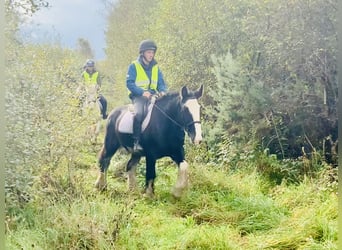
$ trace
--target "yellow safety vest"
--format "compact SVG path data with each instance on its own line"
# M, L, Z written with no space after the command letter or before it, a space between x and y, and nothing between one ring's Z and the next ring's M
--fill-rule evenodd
M97 84L98 74L98 72L94 72L93 74L90 74L86 71L84 71L82 75L83 75L84 81L87 86L94 85L92 84Z
M136 71L137 72L136 79L135 81L136 85L144 90L148 90L149 89L157 91L158 73L158 67L159 66L155 65L152 67L151 82L142 66L138 61L134 61L133 64L135 65Z

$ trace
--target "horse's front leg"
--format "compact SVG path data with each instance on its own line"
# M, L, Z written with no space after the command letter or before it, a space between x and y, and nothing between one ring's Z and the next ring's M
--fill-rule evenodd
M172 195L177 198L180 198L182 195L185 188L187 188L188 184L188 163L184 160L178 164L178 175L175 186L173 187L172 191Z
M154 158L146 156L146 176L145 191L145 195L150 198L153 198L154 196L154 181L156 177L156 171L155 167L156 161Z
M93 138L93 142L96 143L97 143L97 139L100 133L102 125L102 119L101 117L97 117L97 121L96 121L94 133Z
M133 154L132 153L131 158L128 162L126 168L127 174L128 180L127 178L128 184L128 188L129 190L133 190L136 189L137 185L136 176L136 167L139 162L141 158L141 156L139 155Z

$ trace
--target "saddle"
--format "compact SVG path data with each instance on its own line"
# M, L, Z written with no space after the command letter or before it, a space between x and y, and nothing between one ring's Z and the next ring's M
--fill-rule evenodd
M129 104L128 106L127 104L127 110L121 114L117 121L116 125L120 133L124 133L133 134L133 126L134 110L134 106L133 104ZM142 130L141 129L142 133L146 128L149 123L151 117L152 109L153 107L155 102L155 98L152 98L150 102L146 103L144 110L143 116L144 116L141 128Z

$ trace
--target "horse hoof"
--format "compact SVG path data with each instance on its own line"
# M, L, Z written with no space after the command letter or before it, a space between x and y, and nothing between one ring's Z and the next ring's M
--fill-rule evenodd
M100 172L97 179L95 183L95 188L96 188L100 191L101 191L105 190L107 185L106 178L106 174L101 172Z
M103 191L106 190L107 186L106 184L100 184L100 182L96 182L95 184L95 188L99 191Z
M134 193L138 191L138 186L136 185L130 185L129 183L127 190L129 191L127 192L131 192Z
M177 199L181 198L183 193L183 189L174 187L171 192L172 196Z
M148 194L144 193L143 196L143 198L150 200L152 200L156 197L152 194Z
M155 196L153 190L152 190L148 188L147 188L144 193L143 196L146 198L153 199Z

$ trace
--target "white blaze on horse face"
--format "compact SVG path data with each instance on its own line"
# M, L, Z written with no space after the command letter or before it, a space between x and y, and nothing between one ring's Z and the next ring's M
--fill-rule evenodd
M198 103L197 99L189 99L185 104L185 105L189 110L193 118L193 121L200 121L200 106ZM201 125L200 123L196 123L194 124L195 128L195 133L194 144L199 144L202 140L202 134Z

